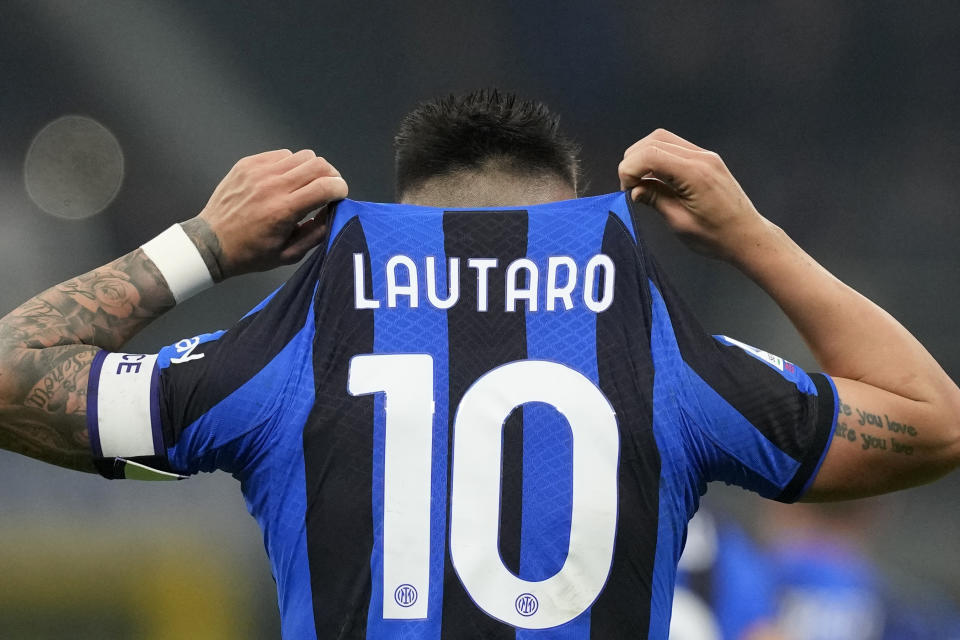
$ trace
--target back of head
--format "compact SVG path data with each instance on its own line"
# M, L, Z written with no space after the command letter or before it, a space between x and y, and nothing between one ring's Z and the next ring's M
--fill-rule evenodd
M515 202L511 204L532 204L534 200L544 201L576 196L579 173L578 147L559 131L559 118L540 102L523 100L512 94L493 89L476 91L463 95L450 95L422 103L402 119L395 141L396 189L398 201L439 206L496 206L500 200L520 197L531 202Z

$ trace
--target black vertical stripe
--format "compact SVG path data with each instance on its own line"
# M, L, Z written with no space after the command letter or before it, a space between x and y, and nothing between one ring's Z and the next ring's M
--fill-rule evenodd
M502 439L500 523L499 521L500 555L505 566L517 576L520 572L520 553L522 529L521 521L523 488L523 411L519 408L512 412L504 424ZM526 288L526 271L521 270L516 273L515 287ZM521 302L517 307L518 311L506 314L508 320L517 315L524 318L525 303ZM523 354L513 359L526 358L525 320L521 325ZM510 260L499 262L503 274ZM497 313L504 311L497 298ZM523 252L516 257L526 256L526 244L524 241ZM506 280L498 279L498 286L503 287ZM507 248L511 253L519 247L514 246Z
M602 252L611 257L615 264L614 302L610 308L597 316L597 356L600 387L611 403L616 413L620 435L620 460L618 472L618 518L612 567L605 587L591 609L591 638L598 640L617 638L646 638L648 634L658 522L660 458L652 428L653 367L649 344L651 320L650 308L643 294L647 278L628 232L616 216L611 215L604 231Z
M362 229L356 221L348 224L330 255L324 269L341 277L321 279L315 310L318 330L315 337L313 363L316 387L316 400L303 434L307 505L306 512L307 543L314 615L318 638L364 638L371 591L370 556L373 544L372 503L373 395L352 396L346 391L350 360L353 355L372 352L374 336L373 310L354 310L353 278L342 276L353 272L352 255L362 251L366 256L366 273L370 273L370 261ZM367 278L367 297L372 299L371 278Z
M500 211L464 212L444 213L445 250L448 257L461 259L461 295L459 303L448 311L449 361L449 405L451 409L451 433L455 410L467 389L483 374L504 363L526 358L525 314L521 311L507 313L504 309L505 292L504 273L510 262L525 255L527 247L527 215L525 211L504 212ZM518 410L508 420L504 430L503 443L500 543L501 556L512 571L519 568L522 485L522 412ZM448 549L445 562L442 638L470 637L511 640L515 637L514 628L487 615L473 603L459 579L451 562ZM498 267L489 271L488 312L477 312L477 272L466 265L469 257L498 259Z

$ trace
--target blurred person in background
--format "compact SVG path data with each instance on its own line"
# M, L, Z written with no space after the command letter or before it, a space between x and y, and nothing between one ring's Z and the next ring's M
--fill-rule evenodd
M960 638L960 611L955 604L937 594L926 584L919 589L899 588L886 577L871 556L867 533L876 530L883 512L877 501L860 501L856 503L805 505L788 508L772 503L764 504L761 511L761 535L765 542L765 581L776 604L776 628L785 640L912 640Z
M675 589L670 634L671 640L785 640L776 629L776 604L773 580L763 550L733 519L702 507L690 521L685 546L678 565L677 583Z
M670 634L671 640L915 640L960 638L960 608L927 584L900 587L886 577L873 558L865 532L876 531L882 515L892 517L875 501L865 500L851 503L784 505L765 500L760 510L759 533L755 540L731 518L702 508L690 522L684 551L679 563Z
M625 193L577 201L577 155L545 107L490 91L425 103L403 120L397 148L398 198L406 208L342 201L327 229L327 206L346 197L346 183L330 163L311 152L273 151L243 159L226 175L201 213L114 262L38 294L0 320L0 445L45 461L112 477L173 477L221 468L239 478L250 510L261 525L277 584L285 638L365 637L514 637L516 629L563 627L569 637L667 637L675 571L687 525L709 481L722 480L784 502L856 498L929 482L960 465L960 392L921 345L884 311L833 277L756 211L718 155L660 129L628 148L617 170ZM638 238L630 199L650 205L693 249L737 267L775 299L807 342L826 374L808 374L789 362L735 340L704 333ZM292 278L230 330L182 340L154 355L117 352L127 339L178 302L223 278L297 261L321 245ZM455 308L453 262L448 297L413 278L415 265L445 253L463 257L474 271L459 283L467 303ZM576 290L588 308L549 316L536 308L533 250L545 269L565 263L568 284L552 283L554 296L570 311ZM448 428L466 442L491 424L491 405L506 412L488 446L467 446L447 483L447 452ZM867 430L835 430L838 405L871 417ZM524 429L511 425L513 407L545 399L578 419L524 407ZM568 485L557 499L528 499L525 486ZM487 417L470 430L445 421L459 403L463 415ZM509 308L509 291L526 291L526 319ZM573 275L591 264L605 275L574 286ZM498 530L516 536L512 558L498 547ZM523 264L527 281L499 277L508 264ZM393 419L410 437L389 439L383 426ZM489 270L494 303L507 294L501 310L486 309ZM515 377L490 392L492 370ZM448 366L455 372L434 386L434 366ZM592 462L578 471L574 447ZM499 493L519 499L501 511ZM383 457L404 474L388 477ZM528 338L546 355L527 354ZM413 303L425 288L430 305ZM455 212L486 207L510 211ZM570 437L589 423L591 434ZM325 214L300 221L319 207ZM526 235L543 243L529 249Z

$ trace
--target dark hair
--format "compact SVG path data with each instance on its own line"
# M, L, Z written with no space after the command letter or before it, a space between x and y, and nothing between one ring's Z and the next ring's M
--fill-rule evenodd
M516 95L492 89L484 89L461 95L450 95L422 103L402 118L394 143L396 186L397 196L433 177L442 176L461 169L478 168L491 161L499 168L520 174L554 173L574 187L578 186L580 169L578 146L559 131L559 116L554 114L542 102L519 99Z

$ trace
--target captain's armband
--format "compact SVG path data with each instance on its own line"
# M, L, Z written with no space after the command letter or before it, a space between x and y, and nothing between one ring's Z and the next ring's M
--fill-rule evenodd
M159 372L156 354L130 354L99 351L91 365L87 399L87 425L94 463L101 475L111 479L175 480L184 478L170 470L161 426L159 406Z

